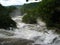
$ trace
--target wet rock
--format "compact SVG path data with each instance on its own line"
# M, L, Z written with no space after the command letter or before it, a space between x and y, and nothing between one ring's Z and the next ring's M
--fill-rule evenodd
M42 45L40 44L34 44L37 45Z
M14 38L16 39L10 38L3 38L5 39L0 38L0 45L28 45L33 43L35 41L24 39L18 39Z
M57 39L57 37L55 37L52 42L53 44Z

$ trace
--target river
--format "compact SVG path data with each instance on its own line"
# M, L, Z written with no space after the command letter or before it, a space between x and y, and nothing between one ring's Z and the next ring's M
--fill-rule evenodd
M60 38L58 34L54 33L54 31L48 30L47 29L44 23L40 21L39 22L38 24L26 24L22 22L22 17L24 16L18 16L11 18L17 23L17 27L19 28L12 30L14 31L10 30L11 31L8 30L0 29L0 45L60 45Z

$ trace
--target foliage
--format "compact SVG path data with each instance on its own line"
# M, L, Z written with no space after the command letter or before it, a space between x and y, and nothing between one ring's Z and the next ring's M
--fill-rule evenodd
M13 12L16 8L15 6L10 6L6 7L9 13Z
M36 24L37 23L36 19L37 18L32 16L34 15L26 15L24 16L22 21L29 24Z
M10 26L12 28L16 28L16 22L12 20L9 14L10 12L7 10L8 9L0 4L0 28L6 29L10 29Z
M40 13L39 17L43 19L42 20L46 22L46 26L49 28L56 28L60 29L60 9L59 11L60 5L59 6L60 2L59 0L42 0L41 4L40 2L40 7L38 8Z
M37 18L38 14L37 16L38 12L36 12L37 8L37 7L39 3L31 3L29 4L24 4L22 8L23 10L22 11L23 13L27 13L28 14L24 16L22 21L26 23L27 23L34 24L32 23L36 24L37 22Z
M21 12L23 13L27 13L30 9L31 10L35 8L36 9L39 4L40 3L32 3L28 4L24 4L21 8Z
M30 8L25 8L25 10L24 9L25 13L27 13L27 15L23 16L26 17L27 16L29 19L28 15L34 15L32 18L36 17L35 22L37 18L43 19L41 20L45 22L48 29L52 29L56 31L55 32L60 34L60 0L41 0L43 1L39 2L37 6L35 7L30 6L32 7ZM27 18L23 19L25 22L26 23L29 21L34 22L30 20L31 18L26 21L26 19ZM28 7L28 3L27 6ZM27 12L26 10L25 12L26 9L27 10ZM36 4L37 4L37 3L36 2ZM33 18L33 20L34 20L34 19Z
M34 4L36 5L30 4L23 5L24 7L23 6L24 12L25 13L26 13L28 14L24 16L23 19L26 23L30 21L33 22L35 20L31 21L31 18L26 21L26 16L27 18L31 17L32 14L34 16L32 18L36 17L35 21L38 17L41 19L43 19L41 20L45 22L48 29L60 29L60 0L42 0L41 2L35 3ZM32 5L34 6L31 6ZM25 17L25 18L24 19L24 17Z

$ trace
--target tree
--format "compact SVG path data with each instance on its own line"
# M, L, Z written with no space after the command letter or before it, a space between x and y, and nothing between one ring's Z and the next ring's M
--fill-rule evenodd
M9 14L10 12L7 10L8 9L0 4L0 28L6 29L10 29L10 26L12 28L16 28L16 22L12 20Z
M30 15L29 17L31 17L31 14L33 18L36 17L36 20L38 18L42 19L42 21L44 21L45 22L48 29L56 29L57 28L57 29L60 29L60 0L42 0L41 2L38 3L38 5L36 6L34 5L34 6L31 6L31 4L27 4L26 7L28 7L30 5L31 6L31 8L26 8L24 7L25 10L26 10L25 13L27 13L27 15L25 15L24 17ZM37 3L34 3L34 4L37 4ZM32 22L34 21L34 20ZM34 6L35 6L35 7ZM31 19L31 18L30 18ZM25 20L25 19L24 19ZM29 21L29 20L28 20Z
M46 22L47 27L50 28L56 28L60 29L60 1L58 0L42 0L40 4L40 7L38 8L40 13L39 17L42 18L43 21Z

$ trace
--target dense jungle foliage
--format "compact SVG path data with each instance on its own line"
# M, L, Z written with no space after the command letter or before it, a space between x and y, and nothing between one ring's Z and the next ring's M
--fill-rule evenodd
M27 14L25 15L24 16L22 21L26 23L33 23L31 24L36 23L36 19L38 18L43 19L41 20L45 22L48 29L58 29L59 31L60 27L60 0L43 0L37 3L34 3L26 4L22 6L22 12Z
M11 29L16 28L16 22L12 20L9 14L16 8L12 7L5 7L0 4L0 29L8 29L13 28Z

